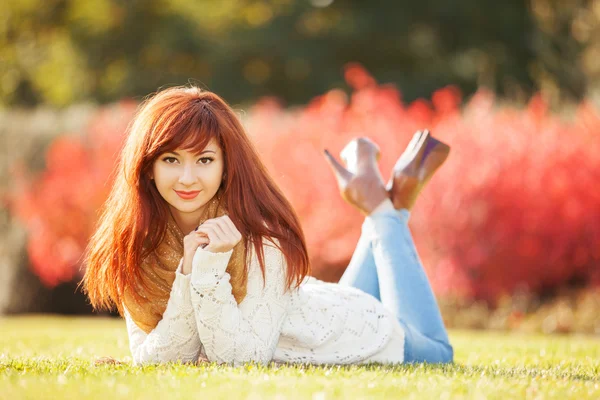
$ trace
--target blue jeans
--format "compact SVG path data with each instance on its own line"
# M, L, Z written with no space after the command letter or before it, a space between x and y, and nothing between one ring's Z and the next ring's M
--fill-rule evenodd
M406 363L420 362L439 363L448 363L453 361L453 349L449 341L439 308L425 272L416 251L408 225L409 211L402 210L386 210L367 216L362 226L362 233L350 263L339 283L358 288L380 300L384 306L395 314L405 331L405 350L404 359Z

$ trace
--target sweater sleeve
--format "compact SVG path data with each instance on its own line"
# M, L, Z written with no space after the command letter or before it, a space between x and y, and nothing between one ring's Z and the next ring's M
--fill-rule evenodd
M265 280L263 286L263 275L254 250L248 270L247 292L243 301L238 305L232 293L229 274L225 271L232 252L222 253L211 253L199 248L194 256L191 283L191 294L198 327L198 332L208 359L215 362L237 365L252 361L263 364L270 362L275 351L291 294L286 289L286 270L285 259L280 250L269 244L263 246L265 259Z
M172 361L191 362L197 362L201 349L201 343L198 335L193 308L190 295L190 282L191 276L182 274L180 262L172 287L167 306L162 318L154 329L148 334L136 325L127 309L124 306L124 312L132 357L135 365L150 363L159 363Z

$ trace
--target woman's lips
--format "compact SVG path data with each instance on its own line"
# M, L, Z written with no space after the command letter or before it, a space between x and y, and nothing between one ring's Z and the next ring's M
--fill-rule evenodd
M200 192L201 191L188 191L190 192L183 191L179 191L175 190L175 191L178 195L180 197L185 200L190 200L195 198Z

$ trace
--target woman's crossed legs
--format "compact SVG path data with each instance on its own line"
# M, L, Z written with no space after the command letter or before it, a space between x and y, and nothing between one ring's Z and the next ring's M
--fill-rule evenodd
M408 225L409 210L395 210L391 203L387 207L366 217L362 227L362 233L350 263L339 282L339 284L358 288L380 300L389 310L395 314L405 331L405 362L449 363L453 361L453 351L434 295L423 267L419 259Z
M448 156L451 147L429 135L429 131L417 131L406 149L395 164L387 188L383 184L377 164L380 153L379 147L368 138L358 138L351 141L340 153L346 167L341 164L326 150L325 156L335 175L342 197L366 215L360 239L349 266L340 280L340 284L356 287L377 298L397 317L405 332L405 362L427 362L444 363L453 361L453 352L437 303L425 272L417 254L408 225L410 211L419 193Z

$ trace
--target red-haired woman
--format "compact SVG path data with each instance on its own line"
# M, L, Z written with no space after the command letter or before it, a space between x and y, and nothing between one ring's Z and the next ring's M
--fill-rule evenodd
M126 321L134 363L206 360L237 365L248 362L279 362L325 364L427 362L452 362L453 353L434 296L415 251L407 224L409 212L421 188L446 158L449 148L425 132L418 132L396 166L387 190L375 165L380 150L368 139L353 140L342 152L348 170L326 152L345 199L366 215L362 235L349 266L339 284L321 282L308 276L310 269L304 236L293 208L272 180L232 109L216 94L193 87L177 87L160 91L141 106L128 132L114 185L86 255L86 271L83 284L93 306L98 309L116 306Z

